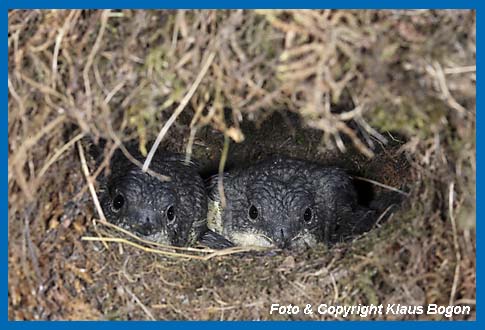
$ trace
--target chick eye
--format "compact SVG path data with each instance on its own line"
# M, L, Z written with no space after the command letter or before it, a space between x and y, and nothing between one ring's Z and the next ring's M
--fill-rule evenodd
M113 199L112 206L113 211L118 212L123 206L125 202L125 201L124 197L120 194L119 194Z
M167 219L171 222L175 220L175 212L174 207L175 206L171 205L167 208L166 215Z
M306 209L303 215L303 218L305 222L310 222L312 219L312 209L310 208L306 208Z
M253 205L251 205L248 212L249 218L253 220L257 219L258 215L258 209Z

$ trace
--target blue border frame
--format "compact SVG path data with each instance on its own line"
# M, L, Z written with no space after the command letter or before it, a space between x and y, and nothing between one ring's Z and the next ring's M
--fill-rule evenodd
M7 0L6 8L27 9L74 8L79 9L95 8L99 9L122 8L145 9L169 8L178 9L191 9L195 8L204 9L256 9L277 8L281 9L292 8L298 9L325 8L354 9L364 9L368 8L379 9L393 8L406 9L418 9L422 8L445 9L467 9L476 8L478 1L468 1L467 5L463 1L449 0L425 0L421 1L417 0L399 0L395 1L383 0L366 0L364 1L352 0L341 1L337 0L328 0L324 1L310 0L294 1L296 0L265 0L261 1L253 0L241 1L205 0L201 1L193 0L172 1L128 0L104 0L100 1L92 0L81 1L45 0L41 2L33 0Z
M2 11L2 23L8 31L8 9L89 8L133 8L137 9L162 8L178 9L193 8L209 9L216 8L232 9L237 8L322 8L361 9L367 8L380 9L388 8L407 9L425 8L442 9L477 9L477 54L479 54L480 30L482 18L480 5L479 1L435 0L411 0L383 1L369 0L365 1L351 0L343 1L335 0L325 1L307 0L291 1L287 0L239 1L206 0L202 2L195 0L167 1L131 0L45 0L41 2L32 0L7 0L0 3ZM176 329L195 326L203 328L224 329L228 327L235 329L244 329L251 327L280 330L283 325L286 329L297 329L301 328L314 329L325 327L333 328L338 327L347 328L360 327L378 329L390 326L399 328L410 326L404 321L382 321L326 322L322 323L310 321L292 322L274 321L264 322L264 324L246 321L236 322L219 322L215 321L201 322L187 322L167 321L162 323L141 321L133 322L68 322L22 322L8 321L8 244L8 90L5 85L5 97L2 101L7 108L2 113L1 123L5 137L4 143L5 151L2 155L2 170L0 175L3 183L2 196L2 213L6 217L1 224L4 235L3 252L5 257L2 275L4 296L3 304L3 317L0 323L4 327L21 329L34 327L41 329L50 329L62 327L83 328L87 326L92 326L107 329L117 329L121 326L129 328L139 327L155 329L162 327L169 329ZM413 322L412 326L419 329L439 327L461 329L468 329L483 326L483 321L478 312L480 308L476 305L477 315L477 322L438 322L431 321ZM480 150L482 137L485 133L481 133L481 128L485 115L478 110L479 100L479 85L477 81L477 125L476 129L477 145L477 166L483 163ZM8 77L8 43L5 39L2 45L2 57L4 61L4 77ZM484 176L477 170L476 177L476 196L482 196L481 184ZM477 244L477 281L481 272L480 267L481 246ZM483 206L477 203L476 215L478 220L483 212ZM477 284L477 298L482 296L483 289ZM477 237L481 233L482 227L477 220ZM481 61L478 55L476 65L480 68Z

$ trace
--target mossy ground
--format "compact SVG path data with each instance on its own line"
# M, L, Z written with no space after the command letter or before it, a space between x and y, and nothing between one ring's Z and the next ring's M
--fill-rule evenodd
M459 304L472 306L472 314L455 319L475 319L476 264L475 207L475 11L66 11L18 11L9 12L9 319L334 319L322 315L277 316L268 314L271 304L376 304L399 303L408 305ZM217 170L225 143L229 143L227 166L233 166L280 153L345 167L351 172L410 193L390 219L352 242L295 253L290 252L239 254L200 260L154 254L125 244L82 241L82 237L111 233L92 221L98 217L82 171L76 140L106 138L108 151L117 142L137 139L146 152L159 132L188 95L192 95L162 141L162 148L193 154L208 175ZM404 319L443 319L438 315L384 315L373 318ZM386 191L373 186L375 193Z

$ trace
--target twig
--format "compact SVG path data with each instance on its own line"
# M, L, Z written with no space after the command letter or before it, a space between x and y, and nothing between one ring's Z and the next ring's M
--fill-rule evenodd
M104 220L106 219L105 217L98 198L94 187L92 178L89 171L83 149L81 143L78 142L77 144L81 162L82 170L87 182L94 203L98 214L100 218Z
M157 149L159 145L169 129L183 110L192 97L208 70L214 59L216 54L215 52L211 52L208 57L201 70L193 83L191 87L178 106L171 116L165 124L159 133L147 156L142 168L143 171L146 172Z
M20 114L19 112L18 116L23 116L25 112L25 107L21 98L16 91L12 83L11 82L10 78L8 78L8 89L10 93L15 100L17 102L20 109ZM12 118L8 118L11 120L12 120Z
M190 129L190 133L188 142L186 147L185 162L186 164L190 164L191 160L193 144L195 139L195 137L197 130L198 127L196 126L192 126Z
M123 238L115 237L95 237L85 236L81 238L84 241L94 241L109 242L122 243L136 248L144 251L145 252L163 255L174 257L178 257L189 258L200 260L204 260L203 256L168 251L154 248L148 247L142 245L128 240Z
M123 238L113 237L94 237L86 236L81 238L84 241L96 241L107 242L122 243L133 247L141 250L145 252L174 257L179 257L199 260L206 261L213 258L218 256L222 256L244 252L253 251L262 251L266 248L254 247L236 247L220 250L215 251L207 255L203 256L168 251L147 247L141 245Z
M95 219L92 219L93 226L95 231L99 238L103 237L102 236L98 228L97 223ZM107 243L106 242L102 242L102 243L106 249L107 250L109 250L109 247Z
M354 176L352 177L361 181L368 182L386 189L399 193L407 197L409 196L409 193L407 193L397 188L390 186L384 184L376 181L358 176Z
M19 77L25 82L34 88L38 89L38 90L44 94L53 96L69 104L68 100L65 95L64 95L60 93L48 86L38 82L22 73L19 73Z
M449 188L449 215L452 226L453 240L455 251L456 259L456 263L453 282L451 291L450 295L449 304L451 307L454 303L455 297L459 279L461 257L458 240L457 233L456 223L453 212L454 194L454 182L451 182Z
M124 155L129 160L138 167L142 169L143 168L143 164L134 157L131 154L118 137L113 133L112 137L119 146L120 149ZM167 182L171 180L172 179L168 176L160 174L148 168L145 172L162 182Z
M391 205L387 207L381 214L378 218L375 223L377 227L378 226L380 225L380 222L387 214L394 205Z
M127 80L125 79L118 84L108 93L103 101L103 102L106 106L116 94L125 84Z
M476 71L476 65L471 65L470 66L454 67L442 69L445 74L454 74L471 73L475 73Z
M440 63L436 62L431 66L426 66L426 70L436 81L439 88L441 92L441 98L446 101L451 108L455 110L462 115L467 113L467 109L456 101L454 97L452 96L447 84L445 74Z
M36 281L41 281L42 277L39 265L38 257L34 248L34 244L33 244L31 236L31 232L29 223L29 219L31 215L34 208L33 203L28 205L26 213L24 217L24 237L31 260L34 270L35 276Z
M46 172L51 165L57 161L62 154L78 141L83 138L85 134L83 133L79 133L61 148L50 158L49 158L39 172L39 173L36 180L39 181L40 179Z
M223 175L225 164L227 160L229 148L229 138L226 134L224 137L224 144L222 153L220 159L218 171L218 178L217 185L219 196L220 194L221 207L224 208L226 207L226 200L224 192L223 179Z
M117 145L113 143L113 145L107 153L105 158L95 171L93 173L91 176L93 180L96 180L97 178L105 168L109 166L109 161L111 158L113 154L117 149ZM80 189L80 190L73 199L74 200L78 200L85 192L88 188L87 184Z
M124 290L130 294L131 296L135 301L142 309L151 320L154 321L156 320L152 313L150 311L140 300L131 290L124 286L123 285Z
M332 283L334 290L334 302L338 302L339 294L338 286L336 282L336 280L332 273L329 273Z
M356 148L363 154L369 158L372 158L374 155L373 151L368 148L358 137L354 131L348 127L345 123L341 122L340 122L335 123L335 124L339 131L340 131L349 136L353 143Z
M68 29L71 22L74 16L76 15L76 11L71 11L60 29L56 38L53 54L52 63L52 69L51 86L55 91L56 87L56 82L57 76L58 58L62 42L63 39L65 34Z
M87 184L94 202L96 209L100 218L105 219L104 213L102 209L98 198L93 184L93 180L90 174L85 157L84 152L84 151L80 142L77 142L78 149L80 157L81 162L82 170L87 182ZM108 251L110 249L109 248L107 244L103 242L103 244ZM101 236L97 230L96 226L95 229L97 233L100 238Z
M150 241L143 239L128 231L116 225L106 221L102 220L98 220L95 222L99 222L101 224L114 229L135 239L145 244L153 245L162 248L178 250L190 251L193 252L205 252L210 253L215 251L216 250L208 249L199 249L187 247L179 247L167 245L152 241Z
M107 103L103 102L101 105L103 111L106 119L106 124L108 133L111 137L115 143L120 149L125 157L135 165L142 170L143 164L134 157L131 154L124 145L121 140L114 131L109 118L109 109ZM163 175L149 169L145 172L154 177L162 182L170 181L171 180L169 176ZM105 99L105 101L109 101L109 99Z
M101 25L96 39L91 51L88 56L83 72L84 87L85 87L87 106L87 111L89 117L92 111L91 87L89 77L89 72L94 61L94 58L99 49L101 45L102 38L104 34L109 16L110 10L106 10L102 12L101 19Z

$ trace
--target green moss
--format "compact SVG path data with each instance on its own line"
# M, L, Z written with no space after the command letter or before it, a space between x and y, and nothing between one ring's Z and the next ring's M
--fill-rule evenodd
M412 99L403 97L400 106L391 105L388 107L378 106L371 111L369 117L371 125L381 131L390 131L399 132L408 136L416 136L425 139L431 136L435 132L438 125L441 125L441 120L446 114L448 110L441 100L434 99L429 97L419 103Z

